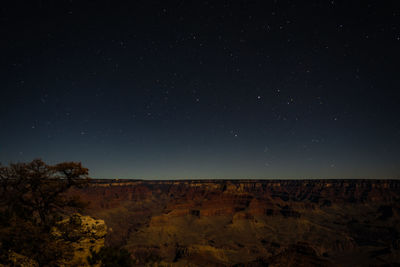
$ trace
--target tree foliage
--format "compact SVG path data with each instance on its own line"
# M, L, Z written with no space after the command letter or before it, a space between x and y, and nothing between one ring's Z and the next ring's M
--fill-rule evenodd
M67 162L54 165L49 165L38 159L28 163L18 163L7 166L0 166L0 262L7 262L7 254L11 251L33 259L38 262L40 266L56 266L59 259L71 257L66 243L56 239L50 232L56 224L67 213L82 209L84 205L77 197L67 196L66 192L72 187L84 187L88 182L88 169L82 167L81 163Z
M123 267L128 267L133 266L133 262L130 254L127 250L119 248L113 247L102 247L99 252L92 251L92 256L88 257L88 261L90 265L94 265L100 262L102 267L112 267L116 266Z

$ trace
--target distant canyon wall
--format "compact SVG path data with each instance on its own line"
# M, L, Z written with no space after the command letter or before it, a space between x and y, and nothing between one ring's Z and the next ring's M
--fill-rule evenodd
M93 180L87 188L70 191L90 203L87 213L97 218L104 219L109 227L109 233L106 240L107 244L121 246L131 252L138 266L251 266L358 266L388 264L400 264L400 180L181 180L157 181L135 180L100 180Z

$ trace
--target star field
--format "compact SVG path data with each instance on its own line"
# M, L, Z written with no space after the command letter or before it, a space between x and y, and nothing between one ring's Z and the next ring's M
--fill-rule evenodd
M47 162L80 161L90 170L91 177L104 178L181 179L209 178L400 178L400 101L398 67L400 56L400 4L388 1L267 1L209 1L199 2L165 1L135 1L129 4L104 1L72 1L24 1L2 5L0 13L1 52L0 107L0 161L4 164L41 158Z

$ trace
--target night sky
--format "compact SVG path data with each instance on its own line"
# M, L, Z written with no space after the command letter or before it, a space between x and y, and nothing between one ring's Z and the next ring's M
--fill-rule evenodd
M41 158L47 162L80 161L90 170L90 176L98 178L181 179L210 178L400 178L400 1L392 1L151 1L69 1L50 1L8 1L1 6L0 15L1 56L0 65L0 161L5 164Z

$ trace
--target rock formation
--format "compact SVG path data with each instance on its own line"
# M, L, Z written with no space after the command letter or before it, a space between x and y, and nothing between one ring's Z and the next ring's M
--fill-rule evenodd
M59 222L52 230L52 234L58 241L71 246L70 254L73 255L72 259L60 259L60 264L57 266L89 266L87 259L91 254L92 250L97 252L104 246L107 229L105 222L102 220L97 220L89 216L83 216L77 213L71 215L67 218ZM8 259L13 263L13 266L28 267L40 266L36 261L25 256L11 251L9 251Z
M98 252L104 245L107 228L103 220L97 220L89 216L83 216L77 213L71 215L59 223L57 228L53 229L53 234L60 239L72 245L73 253L73 260L64 261L64 266L88 266L87 257L90 256L92 251Z

